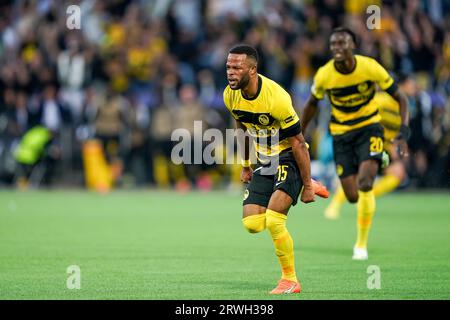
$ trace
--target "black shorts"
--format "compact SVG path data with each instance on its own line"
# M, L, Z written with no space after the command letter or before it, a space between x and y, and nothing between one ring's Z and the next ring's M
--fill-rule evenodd
M292 152L286 152L279 156L278 165L269 171L269 167L258 163L253 172L252 179L244 193L243 205L250 204L256 204L267 208L272 194L277 190L282 190L292 198L292 205L295 206L303 185L299 169L293 156Z
M382 159L384 135L384 128L379 124L373 124L349 132L341 135L334 136L333 140L334 158L336 166L336 171L340 179L357 173L360 163L366 160L371 159L377 160L381 166Z

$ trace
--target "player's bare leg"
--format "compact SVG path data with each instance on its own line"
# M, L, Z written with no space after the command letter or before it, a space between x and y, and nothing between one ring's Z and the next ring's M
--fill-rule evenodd
M276 190L272 195L271 197L267 208L274 211L287 215L292 203L292 199L288 194L281 190Z
M379 167L379 163L375 160L370 159L362 162L361 163L358 170L358 174L357 178L358 182L358 189L365 192L370 191L372 190L373 186Z
M297 279L295 270L294 255L293 241L286 227L287 214L292 203L292 199L288 194L281 190L276 190L272 195L266 211L266 225L271 235L274 245L276 254L280 264L282 275L277 287L270 292L272 294L278 294L301 293L301 288L300 284Z
M358 201L359 193L358 195L358 190L357 175L351 175L344 178L341 178L340 180L346 199L351 203L355 203Z

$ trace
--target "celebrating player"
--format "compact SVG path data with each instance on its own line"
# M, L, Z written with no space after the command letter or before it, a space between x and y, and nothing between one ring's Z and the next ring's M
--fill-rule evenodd
M296 204L301 190L301 201L307 203L315 201L315 193L326 198L328 192L325 187L311 179L309 153L301 131L299 118L294 110L290 96L282 87L275 82L257 73L258 55L254 48L244 45L240 45L230 49L226 64L228 85L224 92L224 103L236 121L237 127L246 131L253 137L258 162L254 171L250 165L249 145L245 142L241 178L244 183L249 183L244 195L243 208L243 226L251 233L257 233L268 229L272 238L282 271L281 279L276 288L269 292L273 294L294 293L300 293L301 287L295 272L293 241L286 227L287 214L291 206ZM266 173L273 164L278 162L277 172ZM266 143L269 138L272 143Z
M338 28L332 31L330 39L330 48L334 57L318 70L315 76L310 96L307 101L301 121L302 129L306 130L308 124L317 111L318 102L327 94L332 107L330 125L330 131L333 137L334 158L337 172L347 200L352 203L357 203L357 239L353 251L353 260L364 260L368 259L367 245L369 232L375 211L375 196L373 190L373 183L382 160L383 149L384 131L380 123L381 117L375 100L376 84L394 98L400 106L401 124L398 137L399 153L401 157L408 157L408 150L406 142L409 135L407 100L387 71L374 59L353 53L355 48L356 38L353 32L346 28Z
M379 91L375 95L374 99L379 108L381 118L380 122L384 129L384 149L390 157L389 166L384 168L382 177L374 183L373 190L376 197L386 194L396 189L406 178L406 170L404 160L398 154L398 140L395 138L398 136L401 124L400 107L396 100L392 98L389 94L383 91ZM345 201L345 193L340 185L334 195L331 202L325 210L325 217L333 220L340 218L340 210L342 205ZM413 79L407 76L401 76L398 81L398 86L402 92L406 93L414 91L414 83Z

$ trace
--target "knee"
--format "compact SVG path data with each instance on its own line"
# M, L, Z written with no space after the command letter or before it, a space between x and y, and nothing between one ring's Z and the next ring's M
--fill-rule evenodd
M258 233L262 231L266 228L266 215L264 214L257 214L255 215L251 215L244 218L242 220L244 227L249 233Z
M366 192L372 190L373 184L373 180L371 177L367 176L363 176L358 179L358 186L360 191Z
M271 210L267 210L266 213L266 226L269 231L272 235L281 233L285 228L285 224L286 222L287 216L281 213L276 212Z
M351 193L353 194L346 195L346 197L349 203L357 203L358 201L358 193Z
M267 215L266 218L266 227L269 231L270 232L276 228L277 224L275 219L273 219L271 215Z
M348 202L353 204L354 203L358 202L359 195L358 190L355 185L350 188L344 189L344 193L346 198Z

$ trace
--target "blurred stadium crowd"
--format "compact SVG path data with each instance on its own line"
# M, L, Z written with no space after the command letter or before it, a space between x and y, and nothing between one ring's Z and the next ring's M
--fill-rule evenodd
M372 1L330 0L145 0L73 1L39 0L8 0L0 3L0 184L11 185L16 182L19 168L14 152L27 131L39 124L51 132L50 144L45 149L46 170L41 178L48 183L62 183L83 184L83 142L96 137L103 143L108 160L115 165L118 181L123 184L168 186L184 181L207 185L223 182L219 167L199 166L173 166L170 161L171 133L176 128L185 128L193 132L193 120L203 120L203 129L210 127L222 129L233 127L222 101L222 91L226 85L225 62L229 48L240 41L256 46L261 56L259 72L280 83L292 94L294 104L300 113L309 91L314 71L329 59L328 37L333 27L347 25L357 34L359 53L374 57L397 77L410 75L410 84L406 93L410 101L412 135L409 143L412 153L408 169L410 187L450 187L450 2L445 0ZM312 158L325 163L331 162L327 133L328 106L324 101L321 114L307 137L312 143ZM381 30L368 30L366 7L372 4L381 6ZM81 30L69 30L66 25L68 6L73 4L81 7ZM210 171L210 181L202 179Z

